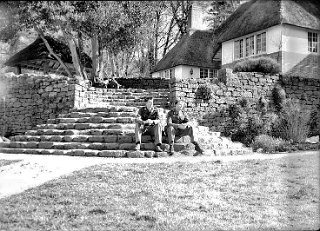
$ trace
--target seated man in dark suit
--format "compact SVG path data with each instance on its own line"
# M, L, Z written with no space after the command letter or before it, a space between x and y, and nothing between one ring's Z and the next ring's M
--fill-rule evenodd
M182 101L176 101L175 104L175 108L169 111L167 115L167 123L166 130L168 137L168 141L170 146L169 149L169 154L173 154L174 150L174 144L175 136L179 136L180 137L184 136L189 135L191 139L191 141L195 146L195 150L201 154L204 152L201 148L200 146L195 140L193 127L189 124L188 125L189 120L185 112L183 112L184 102Z
M150 135L154 136L155 142L155 151L158 152L162 152L161 146L162 142L162 128L160 122L158 109L153 106L153 97L146 98L146 105L138 110L138 117L136 120L135 133L135 137L136 145L135 150L140 150L141 140L141 136L145 133L149 133Z

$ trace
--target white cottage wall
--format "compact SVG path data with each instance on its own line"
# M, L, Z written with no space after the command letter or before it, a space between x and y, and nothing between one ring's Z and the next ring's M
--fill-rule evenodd
M304 61L310 53L308 50L308 32L315 32L317 31L311 30L306 29L308 28L302 28L290 25L283 25L283 65L282 71L285 72L289 71L297 65L298 65ZM319 35L320 31L318 31Z
M277 25L264 30L259 31L234 39L222 43L222 65L229 64L227 63L231 63L236 60L234 60L234 41L235 41L242 38L244 39L248 36L256 34L259 34L263 32L266 32L266 53L269 54L281 51L281 26Z

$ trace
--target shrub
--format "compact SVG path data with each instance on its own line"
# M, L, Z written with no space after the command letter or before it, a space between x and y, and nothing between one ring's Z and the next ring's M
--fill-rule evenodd
M259 150L257 149L262 149L263 152L269 153L273 153L279 151L283 151L285 146L287 142L284 140L280 138L275 138L271 136L263 134L256 137L255 138L252 146L254 151Z
M310 111L307 110L303 108L302 107L300 103L292 100L287 100L283 105L280 114L280 122L278 130L280 130L280 137L284 139L292 141L294 143L299 143L305 141L309 133L310 128L309 127L310 115Z
M261 57L259 58L255 58L249 59L239 62L234 66L233 71L236 72L259 72L266 73L275 74L280 72L280 65L274 59L267 57Z
M278 84L278 85L275 86L272 90L272 95L275 107L278 111L280 111L282 107L282 104L285 102L286 96L285 90L281 87L282 86Z
M211 88L205 85L201 85L203 86L199 86L198 90L197 88L196 96L198 99L202 99L206 101L210 100L211 98L212 100L212 93Z
M310 129L310 134L308 135L313 136L320 135L320 106L319 104L318 109L317 109L313 111L312 112L310 118L310 123L309 121Z
M241 98L239 102L239 105L244 108L246 108L248 105L248 100L245 98Z

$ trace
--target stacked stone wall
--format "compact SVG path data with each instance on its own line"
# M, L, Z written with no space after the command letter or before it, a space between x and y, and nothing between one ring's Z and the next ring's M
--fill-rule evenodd
M248 103L249 113L254 114L258 113L259 103L260 96L264 98L268 101L271 109L273 103L272 90L276 84L281 84L287 93L287 98L299 99L303 106L305 106L312 111L319 106L320 90L320 81L313 79L293 78L283 77L279 75L270 75L258 73L234 73L229 69L220 70L219 78L214 80L202 79L197 79L171 80L170 85L170 101L172 102L177 99L182 100L186 102L186 110L190 117L195 118L199 121L200 125L208 126L215 131L223 131L228 119L227 112L227 108L233 104L239 104L240 100L246 99ZM208 100L201 99L198 95L198 90L199 86L206 86L210 88L212 93L212 99Z
M116 78L116 79L120 85L121 84L124 88L128 88L147 89L168 89L169 87L169 79L159 78Z
M74 106L74 91L75 85L73 80L70 80L66 77L51 75L40 75L26 74L16 75L12 73L0 75L0 131L3 135L6 133L14 133L13 134L25 132L26 130L34 128L38 124L44 123L49 119L57 117L58 114L66 112Z

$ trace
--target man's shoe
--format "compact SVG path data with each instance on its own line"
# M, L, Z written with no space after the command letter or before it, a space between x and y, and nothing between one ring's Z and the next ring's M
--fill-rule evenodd
M197 142L193 142L194 146L195 144L195 149L198 153L203 154L204 152L204 151Z
M159 145L158 144L155 148L155 151L158 152L163 152L163 151Z
M136 145L134 149L137 151L141 150L140 149L140 144L139 143L137 144Z
M169 146L169 151L167 152L171 155L174 154L174 146L172 145Z

